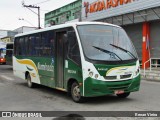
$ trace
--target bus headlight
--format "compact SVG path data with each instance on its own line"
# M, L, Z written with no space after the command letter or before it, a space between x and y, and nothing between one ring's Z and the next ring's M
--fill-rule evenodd
M135 76L137 76L138 75L140 71L139 72L139 67L135 72Z
M98 78L98 74L95 74L95 78L97 79Z
M93 72L89 72L89 76L92 77L93 76Z

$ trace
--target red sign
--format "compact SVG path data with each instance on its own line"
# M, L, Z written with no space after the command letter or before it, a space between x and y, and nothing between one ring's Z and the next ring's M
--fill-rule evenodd
M87 18L88 13L93 13L104 10L108 9L112 7L116 7L121 5L130 3L136 0L98 0L98 1L93 3L85 2L84 3L85 10L86 16Z

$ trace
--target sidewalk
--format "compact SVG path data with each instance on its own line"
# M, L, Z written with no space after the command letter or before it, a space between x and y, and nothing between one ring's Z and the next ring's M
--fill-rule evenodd
M146 71L145 69L145 74L143 69L141 69L141 70L141 79L143 80L156 82L160 82L160 69L152 69L151 72L148 68Z
M160 80L154 79L150 79L146 78L148 79L141 77L141 80L145 81L156 82L160 82Z

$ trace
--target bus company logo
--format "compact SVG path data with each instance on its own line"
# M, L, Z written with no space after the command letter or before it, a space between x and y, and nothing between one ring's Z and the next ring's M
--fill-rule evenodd
M108 68L98 68L98 71L108 71Z
M113 7L113 8L117 7L121 5L128 4L133 2L136 0L99 0L97 1L92 3L86 2L84 2L85 12L85 17L88 17L88 13L93 13L104 10L108 9Z
M53 72L54 68L55 67L51 64L52 65L47 65L45 62L45 65L43 65L38 62L38 69L40 70L49 71Z

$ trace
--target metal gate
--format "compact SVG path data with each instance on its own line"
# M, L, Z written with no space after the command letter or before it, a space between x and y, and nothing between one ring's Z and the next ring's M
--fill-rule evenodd
M150 25L150 37L151 35L150 40L150 44L151 58L160 58L160 21L155 21L157 22L151 22Z
M128 35L131 39L134 45L137 52L138 56L141 62L142 58L142 23L138 24L136 24L124 26L121 26L124 28Z

